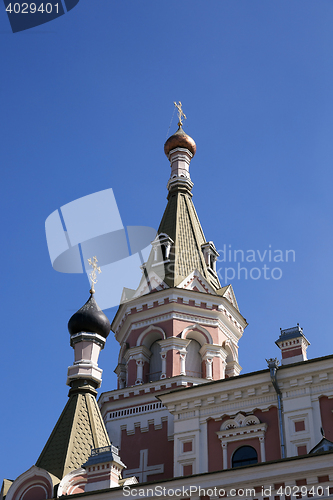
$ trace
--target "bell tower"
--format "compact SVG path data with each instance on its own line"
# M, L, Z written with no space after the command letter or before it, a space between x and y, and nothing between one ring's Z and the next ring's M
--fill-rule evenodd
M165 142L164 151L170 163L170 175L167 185L167 204L147 262L142 267L142 278L136 290L126 290L111 327L120 346L118 361L115 371L118 377L118 389L101 395L99 402L101 410L111 441L121 448L122 459L128 468L124 473L124 477L134 476L148 481L173 477L173 416L156 397L170 388L187 387L239 375L241 368L238 362L238 342L248 324L241 314L231 285L221 287L216 270L217 251L213 242L206 239L192 200L192 182L190 174L190 165L196 153L196 142L184 132L182 120L185 116L180 103L176 104L179 115L178 130Z
M168 183L168 202L158 230L158 235L152 243L152 250L148 260L144 265L143 277L136 291L132 290L131 299L121 305L112 324L112 328L120 345L119 363L116 369L119 389L182 376L182 383L198 383L238 375L241 369L238 363L238 342L247 324L239 311L236 299L231 286L221 287L216 270L216 261L219 255L213 242L206 240L192 200L192 183L189 168L196 151L195 141L183 131L181 118L185 117L180 104L176 104L179 115L178 130L165 142L164 151L170 163L171 171Z

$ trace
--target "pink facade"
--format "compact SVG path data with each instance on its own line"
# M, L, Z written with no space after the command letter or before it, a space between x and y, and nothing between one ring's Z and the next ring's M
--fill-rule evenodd
M151 468L151 474L150 471L146 480L155 481L173 477L173 441L168 441L167 430L167 422L163 421L161 429L155 430L153 424L149 424L148 432L142 433L139 427L136 427L134 435L127 435L126 430L122 431L121 443L122 441L121 457L125 464L126 462L127 470L138 470L140 466L140 454L133 451L136 450L147 450L147 454L148 458L147 462L148 468ZM164 465L164 472L158 472L160 463ZM157 473L154 470L154 465L156 468Z

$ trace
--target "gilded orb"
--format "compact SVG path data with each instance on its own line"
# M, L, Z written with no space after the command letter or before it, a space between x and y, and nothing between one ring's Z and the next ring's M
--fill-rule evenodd
M196 144L194 140L184 132L180 125L176 133L169 137L165 143L164 148L164 152L168 158L170 151L177 148L185 148L189 150L192 154L194 156L196 152Z

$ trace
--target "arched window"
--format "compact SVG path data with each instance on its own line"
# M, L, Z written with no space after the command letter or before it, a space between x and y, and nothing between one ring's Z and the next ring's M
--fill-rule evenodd
M187 347L187 352L185 364L186 368L186 374L189 376L201 378L202 376L202 361L201 357L199 353L201 346L197 341L192 339Z
M249 446L242 446L235 451L232 458L232 468L251 464L258 463L258 456L256 451L253 447Z
M161 354L161 348L157 341L154 341L150 347L150 352L151 350L152 354L150 358L150 367L148 377L148 382L156 381L159 380L162 372L162 367Z

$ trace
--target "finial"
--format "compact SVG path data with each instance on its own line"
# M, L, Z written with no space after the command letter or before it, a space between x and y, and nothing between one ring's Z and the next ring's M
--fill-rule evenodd
M182 104L179 100L178 105L175 101L174 104L178 111L178 121L179 119L178 126L181 127L183 125L182 118L187 119L187 118L182 109Z
M90 293L93 294L95 293L94 285L97 283L96 270L100 275L101 271L100 267L97 267L97 263L98 261L95 255L92 260L90 257L88 260L89 265L92 266L92 270L90 274L89 273L89 278L91 282L91 286Z

